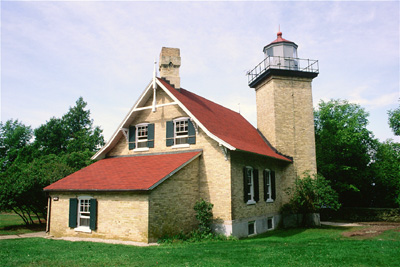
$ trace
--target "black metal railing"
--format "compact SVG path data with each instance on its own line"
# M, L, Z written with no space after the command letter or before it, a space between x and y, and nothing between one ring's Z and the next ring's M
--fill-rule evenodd
M319 73L319 67L318 60L305 59L284 57L276 56L268 56L251 70L247 72L248 79L248 83L250 84L262 74L269 69L277 69L297 71L306 72Z

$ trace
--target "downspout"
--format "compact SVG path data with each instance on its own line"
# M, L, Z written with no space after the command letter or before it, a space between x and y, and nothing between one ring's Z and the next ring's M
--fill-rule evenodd
M50 220L51 204L51 196L49 196L48 199L47 213L46 228L46 233L49 233L50 231Z

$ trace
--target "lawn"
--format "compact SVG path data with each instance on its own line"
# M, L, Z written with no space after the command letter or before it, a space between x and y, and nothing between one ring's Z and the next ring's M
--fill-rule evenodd
M38 224L27 226L25 225L23 221L17 214L11 213L0 213L0 235L12 235L28 233L45 229L45 225L44 224L40 225Z
M0 266L81 266L85 265L94 266L400 266L400 234L399 230L386 231L381 235L368 239L357 239L344 237L340 234L347 228L324 227L317 229L306 229L276 230L263 235L248 239L238 240L191 243L181 243L149 247L139 247L86 242L74 242L36 238L5 240L0 240Z

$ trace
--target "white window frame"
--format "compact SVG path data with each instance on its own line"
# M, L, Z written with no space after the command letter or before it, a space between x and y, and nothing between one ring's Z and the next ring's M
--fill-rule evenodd
M248 194L249 196L250 194L250 199L248 200L246 204L249 205L256 204L256 201L254 199L254 171L253 167L249 166L246 166L246 178L249 178L248 176L249 170L251 175L250 178L250 183L249 181L248 185L250 185L250 190Z
M94 198L93 197L87 196L83 196L76 198L78 199L77 220L77 227L73 230L77 231L91 233L90 224L90 199ZM81 212L81 207L82 201L88 201L89 212ZM80 218L89 219L89 224L87 225L81 225L80 222ZM83 213L89 213L89 216L82 214Z
M267 179L267 183L268 199L266 201L267 203L271 203L274 202L274 199L272 199L272 189L271 176L271 172L273 172L269 169L265 169L265 170L268 174ZM265 192L264 193L265 195Z
M190 147L189 140L189 124L188 119L189 121L189 117L182 117L173 120L174 140L174 146L173 144L172 148L179 148L186 147ZM186 132L186 135L178 135L177 128L177 124L183 122L186 124L187 131L182 131L182 133ZM182 139L185 138L187 139L187 142L185 143L178 144L177 140L180 139Z
M136 125L135 126L135 147L134 151L147 151L149 150L148 143L148 127L149 123L141 123ZM146 127L147 134L146 139L141 139L139 137L139 128L142 127ZM139 143L144 143L147 145L144 147L139 147ZM138 140L140 139L140 141Z

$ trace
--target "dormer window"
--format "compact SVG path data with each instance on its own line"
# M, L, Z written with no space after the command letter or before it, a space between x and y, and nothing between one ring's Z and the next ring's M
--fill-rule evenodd
M166 145L171 146L175 148L182 147L189 147L190 144L195 144L196 140L196 134L195 129L192 123L189 118L185 117L181 117L176 119L172 121L167 121Z
M141 123L134 126L130 126L129 129L129 150L140 151L146 151L154 147L154 124L148 123Z

